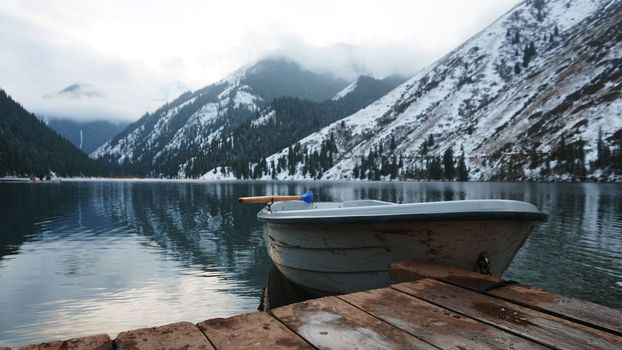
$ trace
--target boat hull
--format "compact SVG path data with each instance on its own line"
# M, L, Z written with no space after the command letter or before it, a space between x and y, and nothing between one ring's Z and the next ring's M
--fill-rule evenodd
M418 261L440 263L468 270L478 271L477 261L480 253L484 252L490 262L490 272L499 277L510 265L516 253L524 243L532 230L535 222L520 220L479 220L449 221L430 221L336 224L321 224L265 222L264 231L270 258L285 277L315 296L348 293L387 286L391 283L388 274L389 264L398 261Z

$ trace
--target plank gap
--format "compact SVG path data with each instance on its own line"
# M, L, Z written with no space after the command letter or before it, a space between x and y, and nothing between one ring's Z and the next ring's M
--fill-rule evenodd
M542 312L503 301L491 296L431 279L425 279L419 281L393 285L392 288L413 296L456 313L475 319L506 331L550 347L562 349L605 348L622 348L622 338L612 334L588 327Z
M422 279L429 278L455 286L494 297L501 300L545 313L576 323L618 336L622 336L622 312L605 306L543 290L539 288L519 283L498 288L481 293L478 289L503 281L499 278L440 264L408 261L392 263L390 270L391 278L398 282L410 282Z
M342 299L350 299L345 301L366 311L375 317L384 321L433 345L442 348L516 349L552 349L549 347L490 325L465 315L454 312L444 307L430 303L398 290L390 288L383 288L344 295Z
M199 326L200 322L195 324L197 327L203 334L207 340L211 345L214 349L218 350L218 349L214 343L209 337L203 329ZM204 322L208 320L203 321Z

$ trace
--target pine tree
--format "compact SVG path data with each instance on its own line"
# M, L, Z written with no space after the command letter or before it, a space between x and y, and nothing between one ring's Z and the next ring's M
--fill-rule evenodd
M587 171L585 164L585 152L584 148L585 142L584 142L581 137L578 142L576 144L577 151L576 152L577 156L576 165L575 175L579 177L582 181L586 177Z
M522 62L523 67L527 67L532 58L536 55L536 50L535 45L532 41L530 44L525 46L523 54L523 64Z
M271 177L272 179L276 179L276 171L274 159L272 159L271 162L271 166L270 171Z
M434 146L435 141L433 136L431 133L428 138L428 147L430 147Z
M441 165L442 161L440 156L433 156L427 163L427 178L434 180L439 180L443 178L443 170Z
M395 179L397 178L398 170L397 160L397 156L394 154L392 157L390 172L390 175L391 179Z
M608 165L610 161L611 153L609 147L605 143L602 138L602 130L599 129L597 144L597 159L594 165L598 168L603 168Z
M453 149L450 145L445 151L443 156L443 160L444 178L450 180L454 180L455 178L455 169L453 155Z
M537 150L537 146L533 144L530 153L530 160L529 169L533 169L537 168L541 161L540 157Z
M545 165L545 176L550 176L551 174L551 170L550 157L547 156L546 158Z
M426 141L425 141L421 144L420 148L420 152L423 156L427 155L428 151L428 145Z
M528 67L530 59L529 50L528 51L528 46L525 46L525 48L523 52L523 57L522 66L524 67Z
M468 181L468 174L469 172L466 166L465 161L465 157L464 148L465 147L461 146L461 154L458 161L458 180L461 181Z

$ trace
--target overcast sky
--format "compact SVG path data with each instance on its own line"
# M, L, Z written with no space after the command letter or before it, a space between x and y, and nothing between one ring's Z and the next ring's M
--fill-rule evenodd
M331 72L353 80L349 66L353 61L378 78L394 73L410 75L439 58L485 27L516 4L518 0L449 0L313 1L269 0L253 1L145 0L141 1L105 0L1 0L0 5L0 87L28 109L38 114L60 116L83 120L102 118L114 120L135 120L147 111L153 110L185 89L196 89L217 81L241 66L275 53L281 53L298 60L310 69ZM80 84L80 95L71 89L58 93L73 84Z

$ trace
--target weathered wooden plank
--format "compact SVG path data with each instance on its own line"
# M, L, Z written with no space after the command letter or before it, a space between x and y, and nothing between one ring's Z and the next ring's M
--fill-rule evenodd
M442 279L451 279L448 282L462 285L468 288L479 288L484 285L501 281L498 277L468 271L458 268L441 264L409 261L396 262L391 264L389 270L389 274L391 279L397 282L410 282L425 278Z
M62 341L54 341L46 343L36 344L21 347L22 350L67 350L113 350L113 344L111 338L105 334L84 337Z
M290 330L268 313L262 312L256 312L227 318L221 318L211 319L198 324L199 328L204 332L216 349L242 349L246 348L261 349L270 349L274 350L283 349L314 349L299 336Z
M622 349L622 337L598 330L545 313L498 299L493 297L431 279L425 279L419 281L394 285L391 287L436 305L481 321L521 336L554 348L563 349Z
M513 303L525 306L619 335L622 335L622 311L586 301L561 295L534 287L521 284L514 284L487 291L486 293ZM501 281L499 278L438 264L414 262L399 262L391 265L390 272L391 278L399 282L413 281L423 278L431 278L478 291L479 289Z
M317 348L344 349L367 348L372 349L435 349L437 348L370 315L363 311L335 297L327 297L281 307L273 310L273 315Z
M197 326L189 322L180 322L163 326L148 328L137 329L120 333L115 340L116 349L121 350L136 350L143 349L147 350L182 349L186 350L195 349L214 349L206 337Z
M447 310L393 289L386 288L338 296L342 299L362 309L376 317L388 323L443 349L541 349L548 348L539 344L504 331L489 325Z

